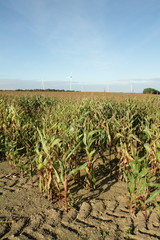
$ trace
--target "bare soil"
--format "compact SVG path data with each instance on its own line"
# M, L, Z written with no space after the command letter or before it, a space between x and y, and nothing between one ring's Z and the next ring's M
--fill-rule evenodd
M160 224L157 213L152 212L150 215L146 225L143 214L140 212L135 216L129 212L128 207L129 197L126 184L118 181L113 177L107 176L99 179L96 190L92 191L88 190L77 189L75 200L76 200L76 206L70 208L67 212L57 205L59 204L50 201L41 194L38 189L38 181L37 177L32 177L32 179L22 176L6 162L0 162L0 239L5 240L26 240L30 239L37 240L117 240L156 240L160 239Z

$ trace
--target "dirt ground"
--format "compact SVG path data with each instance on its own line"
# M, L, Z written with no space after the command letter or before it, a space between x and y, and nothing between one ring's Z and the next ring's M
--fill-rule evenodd
M77 204L76 208L71 208L67 211L62 210L57 204L49 201L38 191L38 179L34 176L31 180L27 177L21 177L19 173L5 162L0 162L0 239L5 240L26 240L30 239L37 240L106 240L156 240L160 239L160 222L156 213L152 212L146 225L142 212L135 216L129 213L128 206L129 195L128 194L126 184L108 176L99 179L97 186L97 190L93 191L78 189L76 194Z

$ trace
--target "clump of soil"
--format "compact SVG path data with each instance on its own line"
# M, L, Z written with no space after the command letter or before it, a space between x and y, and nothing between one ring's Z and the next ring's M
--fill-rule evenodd
M130 213L128 209L128 205L129 197L126 184L108 176L101 178L97 184L97 189L93 191L78 189L75 197L77 205L66 211L59 207L56 203L48 201L38 190L38 180L36 176L31 179L27 177L21 177L19 173L5 162L0 162L0 239L5 240L25 240L29 239L38 240L88 240L123 240L121 239L136 240L144 239L147 240L156 240L160 239L160 224L157 213L152 212L150 215L147 224L145 223L143 214L140 212L135 216Z

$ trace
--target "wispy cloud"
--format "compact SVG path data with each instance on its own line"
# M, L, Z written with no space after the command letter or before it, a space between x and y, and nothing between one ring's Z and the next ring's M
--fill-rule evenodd
M31 89L38 88L38 82L33 80L32 81L30 80L13 79L8 79L2 78L0 80L0 89L3 90L8 90L23 89Z
M10 79L0 78L0 89L3 90L8 90L25 89L60 89L69 90L70 88L70 82L69 80L63 81L46 81L30 80L12 79ZM72 89L75 90L81 90L81 83L73 81L72 82Z
M52 55L56 53L66 58L70 55L79 58L84 57L85 62L85 57L90 59L93 55L99 57L99 54L104 55L104 49L106 38L104 41L103 35L100 30L100 26L97 28L97 23L95 19L90 17L89 11L90 11L91 4L86 4L86 1L68 1L46 0L41 0L35 1L29 0L27 1L15 0L9 2L14 10L15 11L22 16L28 27L35 34L36 34L41 42ZM94 0L94 4L99 5L101 1L98 3Z
M160 85L160 77L156 77L158 78L137 78L123 79L118 80L118 82L124 83L128 82L137 83L135 84L148 83L159 83Z
M143 92L143 89L148 87L152 87L158 90L160 90L160 78L153 78L149 79L127 79L117 80L105 83L100 82L96 83L88 83L83 81L79 82L73 80L71 85L72 89L77 91L100 92L106 91L107 92L132 92L130 91L139 92ZM32 80L10 79L0 78L0 89L2 90L6 90L27 89L60 89L69 90L70 88L70 82L69 80L63 81L44 81Z

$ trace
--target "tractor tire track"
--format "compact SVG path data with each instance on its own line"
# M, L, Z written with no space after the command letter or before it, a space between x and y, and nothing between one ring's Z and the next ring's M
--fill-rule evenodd
M119 182L115 183L108 188L107 186L103 190L96 198L93 191L92 195L87 189L84 193L80 189L76 196L80 195L81 203L77 203L76 209L71 207L68 211L58 208L58 205L48 201L37 189L38 182L36 177L31 179L26 177L22 177L4 162L0 164L0 239L5 240L59 240L84 240L88 239L95 240L119 240L129 238L135 240L139 239L152 240L156 240L160 239L160 220L157 214L153 212L150 215L146 226L144 222L144 218L142 213L139 213L135 216L129 213L128 207L128 195L125 183Z

